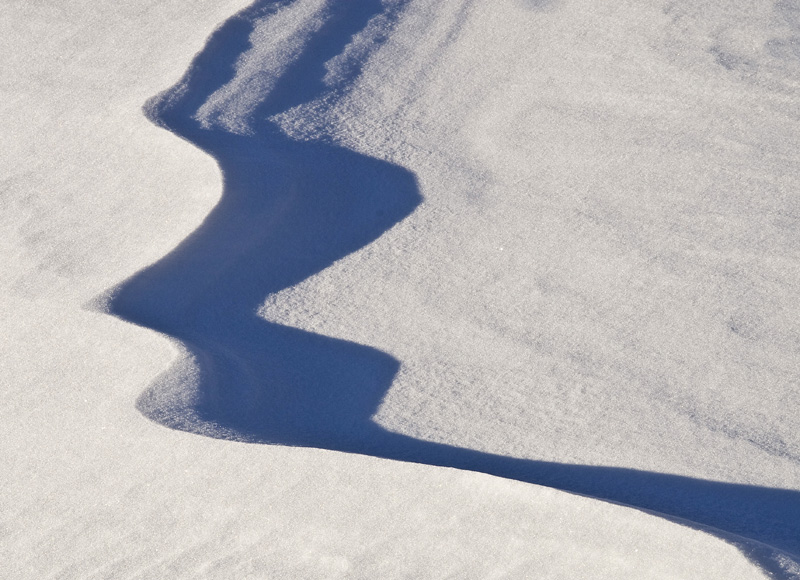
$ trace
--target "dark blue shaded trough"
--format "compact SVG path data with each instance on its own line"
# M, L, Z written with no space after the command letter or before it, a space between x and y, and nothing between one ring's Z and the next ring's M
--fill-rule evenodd
M390 355L369 347L266 322L255 314L267 295L292 286L370 243L411 213L422 200L413 175L401 167L327 143L291 141L265 119L292 106L315 99L329 90L322 82L325 61L338 54L374 15L394 18L403 4L361 0L332 2L327 20L253 115L252 134L237 135L218 128L203 128L193 116L210 95L234 77L236 59L248 49L253 20L288 2L258 2L225 23L211 37L179 85L152 100L145 109L152 120L213 155L223 172L223 197L199 228L164 258L125 281L110 294L108 311L127 321L156 330L180 342L194 359L198 370L192 399L179 405L160 395L160 382L143 394L138 407L149 417L165 425L208 435L253 442L314 447L475 471L561 489L645 509L753 539L800 555L800 492L733 484L619 468L562 464L500 456L411 438L385 431L371 420L392 382L400 363ZM775 564L756 550L744 551L768 570Z

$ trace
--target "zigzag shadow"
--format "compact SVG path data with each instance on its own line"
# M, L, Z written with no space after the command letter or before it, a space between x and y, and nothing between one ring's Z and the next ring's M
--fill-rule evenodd
M570 465L501 456L406 437L380 428L371 420L400 366L392 356L369 347L266 322L255 314L267 295L293 285L366 245L411 213L422 200L413 175L402 168L331 144L292 141L268 122L252 121L253 132L243 136L218 127L204 127L194 116L212 93L235 77L237 59L249 49L253 20L288 3L258 2L216 30L179 85L152 100L146 109L152 120L211 154L221 167L225 187L220 201L199 228L164 258L126 280L110 293L107 310L119 318L163 333L182 345L193 365L193 374L180 380L174 372L152 385L139 399L138 408L148 417L166 426L216 437L262 443L308 446L480 472L552 487L652 511L713 528L746 537L800 555L800 492L707 481L687 477L608 467ZM262 102L252 118L261 119L324 94L324 63L340 52L369 19L385 10L381 2L349 0L333 4L328 19ZM780 572L771 558L753 550L747 554L765 568Z

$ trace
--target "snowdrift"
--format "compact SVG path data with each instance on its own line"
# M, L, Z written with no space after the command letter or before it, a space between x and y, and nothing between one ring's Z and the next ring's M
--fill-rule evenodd
M800 492L796 325L798 88L800 19L794 4L700 3L582 5L567 1L297 0L197 4L130 2L116 8L15 3L4 34L11 71L3 120L16 139L4 158L4 361L6 393L2 424L11 467L4 481L5 559L15 577L444 577L800 577Z

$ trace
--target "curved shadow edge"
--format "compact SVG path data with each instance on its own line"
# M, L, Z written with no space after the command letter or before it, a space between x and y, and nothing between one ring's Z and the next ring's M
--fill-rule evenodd
M401 167L331 144L292 141L266 119L288 108L323 96L325 63L386 7L378 0L330 3L330 17L253 113L252 131L244 135L197 121L196 112L215 92L235 78L240 57L250 48L255 19L292 3L259 1L215 30L179 84L149 101L144 110L150 120L214 156L225 178L223 196L199 228L164 258L137 273L98 300L92 307L167 336L183 351L178 362L139 397L136 407L150 419L170 428L228 440L313 447L473 471L555 488L634 507L745 537L796 555L800 553L800 491L706 481L687 477L610 467L563 464L503 456L413 438L381 429L372 420L401 363L390 355L370 347L266 322L255 314L265 297L317 274L340 259L373 242L414 211L422 199L414 174ZM748 548L752 559L769 570L780 568L765 552Z

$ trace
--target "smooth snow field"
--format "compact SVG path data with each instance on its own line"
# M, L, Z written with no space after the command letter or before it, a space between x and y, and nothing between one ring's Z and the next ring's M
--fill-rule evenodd
M798 579L800 569L800 0L598 0L119 0L4 0L0 24L0 115L5 139L0 152L0 330L0 458L0 579L309 578Z

